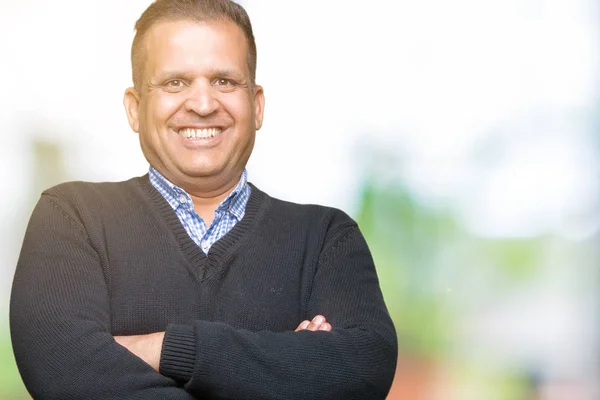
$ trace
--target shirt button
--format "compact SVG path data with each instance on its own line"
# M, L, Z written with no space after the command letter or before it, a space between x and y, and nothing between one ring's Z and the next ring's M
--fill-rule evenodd
M208 241L204 240L201 241L201 246L204 251L205 251L209 248L209 244Z
M185 204L187 202L187 198L184 194L180 194L179 197L179 201L180 203Z

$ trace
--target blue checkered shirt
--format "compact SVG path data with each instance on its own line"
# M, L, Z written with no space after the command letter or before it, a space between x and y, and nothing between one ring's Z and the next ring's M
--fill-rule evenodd
M150 167L149 174L150 182L172 207L185 229L194 242L201 248L204 253L208 254L210 248L214 243L225 235L243 218L251 191L250 187L247 181L247 171L243 171L240 181L234 189L219 205L216 209L214 219L211 225L207 228L205 222L195 211L191 196L186 192L166 179L154 168Z

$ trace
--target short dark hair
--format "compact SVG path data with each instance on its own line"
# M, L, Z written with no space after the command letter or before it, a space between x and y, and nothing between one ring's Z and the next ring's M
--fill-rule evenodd
M255 85L257 54L255 41L249 16L242 6L230 0L155 0L143 13L135 24L135 36L133 40L131 51L132 76L135 89L140 93L145 53L143 40L147 31L154 25L160 22L182 21L203 22L219 22L228 21L234 23L243 31L248 43L247 65L249 69L251 84Z

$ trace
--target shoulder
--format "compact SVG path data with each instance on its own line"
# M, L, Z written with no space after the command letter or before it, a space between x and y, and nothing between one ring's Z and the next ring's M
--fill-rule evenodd
M61 200L112 199L129 196L144 185L144 181L148 180L147 176L141 177L132 178L126 181L116 182L97 182L75 181L62 183L47 189L42 192L42 196L47 196Z
M83 212L90 213L117 209L124 205L135 203L137 199L144 195L144 187L150 185L147 176L143 176L130 179L126 181L116 182L93 182L77 181L61 183L42 192L41 197L41 201L48 201L70 214Z
M356 221L349 216L346 212L337 208L316 204L303 204L279 199L272 197L252 186L252 191L258 191L263 198L269 202L269 218L274 219L276 223L284 225L293 224L294 229L299 229L304 227L310 231L316 229L323 230L330 239L334 239L350 231L358 229Z

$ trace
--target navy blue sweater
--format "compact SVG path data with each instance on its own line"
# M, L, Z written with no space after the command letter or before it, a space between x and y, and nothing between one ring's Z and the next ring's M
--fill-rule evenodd
M370 252L355 222L340 210L320 206L295 204L274 199L253 186L244 218L205 255L187 234L171 207L144 177L118 183L65 183L43 193L31 217L14 279L10 310L12 340L17 363L26 387L36 399L328 399L385 399L393 378L397 354L396 335L384 303ZM165 330L159 373L113 340L113 336L151 333ZM323 313L334 328L331 332L293 331L301 321Z

